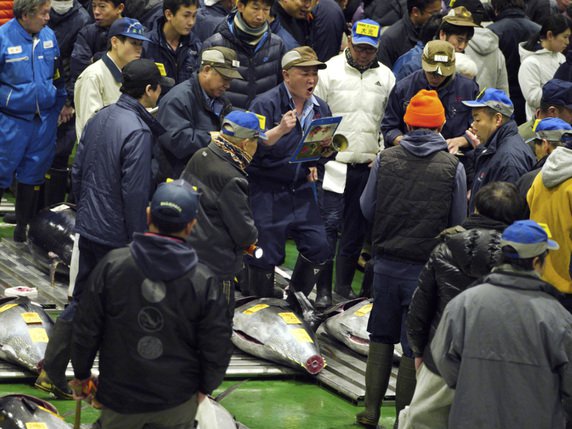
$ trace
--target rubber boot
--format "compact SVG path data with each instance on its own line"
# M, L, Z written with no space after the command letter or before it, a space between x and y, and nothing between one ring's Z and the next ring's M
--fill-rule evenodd
M308 296L312 290L325 264L314 264L300 253L298 256L290 281L290 287L295 291L299 291Z
M416 373L414 359L402 355L399 367L396 385L396 399L395 403L396 415L396 419L394 425L394 429L398 429L399 412L410 404L416 387Z
M15 208L16 218L16 226L14 230L14 235L13 237L15 242L25 242L27 238L27 227L30 221L37 212L37 206L39 195L39 185L29 185L18 183Z
M43 363L43 368L35 383L35 387L53 394L58 398L63 399L72 399L71 391L67 385L66 370L71 357L71 347L73 328L73 322L64 320L58 318L52 331L46 350Z
M364 399L365 410L356 415L356 422L362 425L373 428L377 427L380 416L380 412L383 399L388 386L392 368L393 355L394 345L381 343L372 341L370 343L365 377L366 385L365 401Z
M339 256L336 259L335 292L343 297L347 299L355 299L356 297L352 290L352 283L357 263L356 259Z
M44 186L44 207L48 207L65 201L65 197L67 192L68 176L68 169L57 169L51 168L45 175L46 180Z
M248 290L250 294L259 297L274 297L274 269L261 269L249 265L247 266L248 276Z
M323 268L317 280L316 286L317 290L317 297L315 302L315 306L317 309L324 310L332 305L332 288L333 266L333 261L328 261L330 262L325 263Z

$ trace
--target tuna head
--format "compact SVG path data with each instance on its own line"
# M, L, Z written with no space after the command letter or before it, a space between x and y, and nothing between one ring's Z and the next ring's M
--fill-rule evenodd
M47 429L70 429L72 426L64 422L62 417L58 414L57 409L47 402L35 397L24 395L7 395L0 398L0 427L3 429L18 429L26 427L35 427Z
M43 359L49 336L54 323L41 306L33 303L27 298L20 297L18 298L8 298L0 300L0 358L37 373L39 362Z
M300 316L293 311L286 301L272 298L261 298L240 306L235 311L232 341L237 347L245 352L264 359L283 364L296 368L302 367L309 373L314 375L320 372L325 365L325 361L321 355L314 334Z
M372 300L365 300L346 308L341 307L338 313L325 321L324 326L327 333L353 350L363 355L367 355L369 350L369 335L367 331L367 327L372 307Z

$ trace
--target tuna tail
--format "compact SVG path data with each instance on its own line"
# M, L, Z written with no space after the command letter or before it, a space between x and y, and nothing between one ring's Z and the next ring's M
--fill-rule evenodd
M292 306L296 313L301 314L304 320L312 331L315 332L324 319L321 313L316 310L306 296L301 292L295 292L294 294L290 293L287 298L287 302Z
M307 372L313 375L315 375L319 373L326 365L324 358L320 355L314 355L307 359L307 360L303 365Z

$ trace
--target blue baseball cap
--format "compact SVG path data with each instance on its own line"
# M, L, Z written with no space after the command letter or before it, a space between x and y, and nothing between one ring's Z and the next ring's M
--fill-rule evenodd
M498 112L507 117L511 117L514 111L514 107L512 102L505 92L501 90L493 88L488 88L478 96L476 100L468 101L461 101L465 105L474 108L488 107Z
M268 141L268 138L264 132L260 129L260 122L258 118L254 113L235 110L225 116L221 129L222 134L243 139L250 139L257 138L264 141Z
M138 40L145 41L149 41L151 40L144 36L145 29L139 21L135 19L124 17L125 18L120 18L114 21L109 30L107 37L109 41L113 36L123 36Z
M381 35L381 27L378 22L370 19L364 19L354 22L352 29L352 44L355 45L362 44L366 44L371 46L377 49L379 47Z
M537 124L535 130L535 137L529 140L540 140L545 139L552 142L572 142L572 126L562 119L550 117L540 120Z
M174 224L186 224L196 218L199 207L199 194L195 192L189 183L182 179L161 183L153 195L151 203L151 215L152 219L157 219Z
M557 79L553 79L545 83L542 90L541 104L550 104L558 106L563 106L572 110L572 82Z
M544 228L539 224L532 220L522 220L515 222L504 230L501 239L501 247L508 246L512 247L516 253L504 254L515 259L528 259L542 254L548 250L559 250L558 243L550 239L547 231L548 227Z

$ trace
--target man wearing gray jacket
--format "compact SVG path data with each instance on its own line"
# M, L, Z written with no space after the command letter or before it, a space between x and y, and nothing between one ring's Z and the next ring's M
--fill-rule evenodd
M566 418L572 415L572 316L557 300L558 293L554 287L539 278L543 273L548 252L559 248L557 243L549 239L549 234L533 220L516 221L504 231L501 239L502 261L481 283L460 294L447 305L431 345L432 354L437 368L449 387L456 390L449 418L449 428L483 428L562 429L566 427Z

